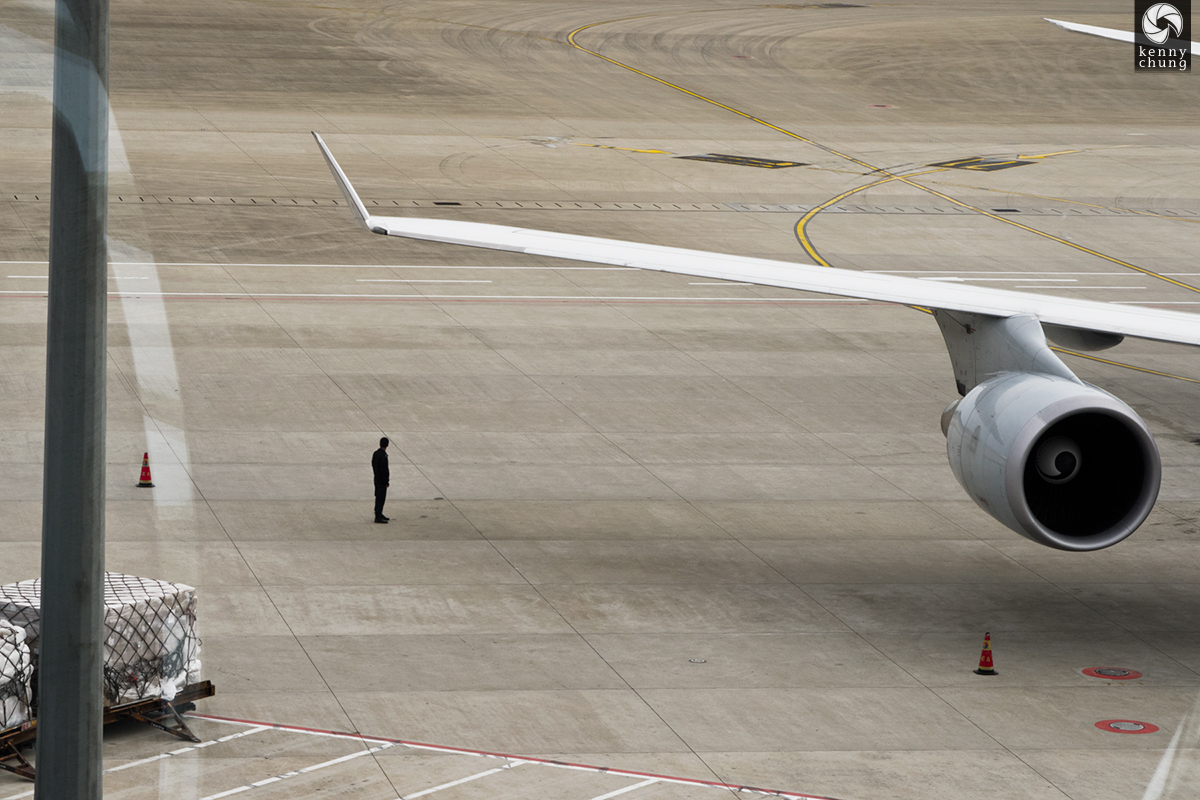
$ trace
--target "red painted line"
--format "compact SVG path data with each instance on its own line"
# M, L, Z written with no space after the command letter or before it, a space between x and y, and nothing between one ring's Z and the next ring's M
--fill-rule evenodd
M467 755L498 758L564 768L576 769L637 778L653 778L657 780L688 785L701 786L801 800L835 800L829 797L698 779L691 779L652 773L612 768L465 748L461 748L348 732L249 720L188 712L187 717L212 721L251 726L264 726L280 730L339 737L374 742L379 742L430 750Z

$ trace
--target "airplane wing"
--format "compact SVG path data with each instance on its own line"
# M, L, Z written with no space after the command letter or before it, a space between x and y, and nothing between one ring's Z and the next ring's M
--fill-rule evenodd
M1089 331L1200 346L1200 315L1164 310L1057 297L961 284L835 269L812 265L480 223L421 218L403 218L370 215L320 136L313 132L336 180L363 225L374 233L536 255L674 273L737 282L1000 317L1030 314L1047 324Z
M1113 345L1124 335L1200 346L1200 315L821 267L811 265L472 222L370 215L319 135L313 132L335 178L362 225L374 233L755 284L932 308L946 343L961 400L953 402L941 416L949 463L957 480L981 509L1019 534L1047 546L1075 552L1109 547L1132 534L1153 509L1161 481L1161 458L1147 426L1134 410L1117 398L1078 379L1047 346L1046 335L1064 332L1084 342L1101 339L1100 347Z
M1077 32L1134 44L1135 39L1133 31L1107 28L1081 24L1047 18L1042 18L1046 21L1070 31ZM1193 40L1190 47L1194 53L1200 51L1200 44Z

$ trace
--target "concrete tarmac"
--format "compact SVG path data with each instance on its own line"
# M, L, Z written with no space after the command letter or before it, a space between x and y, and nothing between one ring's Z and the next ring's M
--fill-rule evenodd
M196 0L184 5L131 0L112 7L112 263L108 408L108 569L197 586L205 672L219 690L200 713L859 800L1191 797L1200 778L1200 494L1200 362L1191 348L1130 341L1096 359L1063 356L1080 377L1121 397L1148 421L1163 454L1163 487L1155 512L1130 540L1095 554L1053 552L1007 531L968 500L948 469L938 416L957 393L939 331L927 314L903 307L375 236L357 228L309 135L319 130L368 204L394 214L481 221L1184 310L1200 310L1200 84L1193 74L1135 74L1131 45L1065 32L1042 17L1129 29L1127 3L1066 2L829 4L706 2ZM0 583L36 577L39 561L53 4L39 0L0 0ZM270 734L122 770L107 778L111 797L206 797L369 747L316 736ZM247 797L404 797L490 768L392 748L255 789ZM570 788L525 767L438 791L445 797L607 797L618 788L593 776ZM175 749L153 732L119 729L106 738L107 768ZM392 437L388 525L372 524L370 456L380 435ZM721 788L653 784L627 797L711 796ZM973 675L985 631L992 634L998 677ZM1097 728L1106 719L1150 723L1158 732L1130 735ZM1087 677L1096 666L1140 671L1133 681ZM148 449L156 488L135 488ZM32 787L0 774L0 799Z

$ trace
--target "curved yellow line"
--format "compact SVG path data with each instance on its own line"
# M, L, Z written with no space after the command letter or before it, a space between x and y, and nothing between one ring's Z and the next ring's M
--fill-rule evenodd
M855 193L895 180L900 178L896 175L889 175L888 177L848 190L816 206L804 215L795 225L795 234L803 249L819 264L826 267L833 267L817 251L807 235L807 225L818 213ZM915 174L919 175L943 171L945 170L938 168Z
M663 79L624 63L603 55L579 44L575 37L581 32L597 26L633 19L639 19L656 16L652 14L597 22L582 26L571 31L567 36L567 42L573 47L614 65L705 102L723 109L794 139L799 140L851 162L872 172L879 170L870 164L850 155L768 122L752 115Z
M1200 293L1200 288L1168 277L1150 270L1082 246L956 199L904 176L895 174L874 166L860 159L768 122L762 119L695 92L582 46L575 39L579 33L594 27L620 21L645 18L658 15L639 15L641 16L595 22L572 30L567 37L567 42L573 47L612 64L725 110L794 139L804 142L857 165L871 172L879 172L889 180L896 180L992 219L1021 229L1115 264L1193 292ZM804 247L810 256L819 259L810 245ZM822 259L817 262L829 266Z

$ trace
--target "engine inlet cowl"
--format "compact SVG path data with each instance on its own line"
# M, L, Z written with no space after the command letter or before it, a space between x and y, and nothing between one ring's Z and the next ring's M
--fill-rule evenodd
M1141 418L1123 402L1100 389L1056 376L1009 372L977 385L953 410L946 430L949 461L957 479L976 503L996 519L1025 537L1054 548L1078 551L1102 549L1126 538L1146 519L1157 497L1161 475L1160 457L1153 439Z

